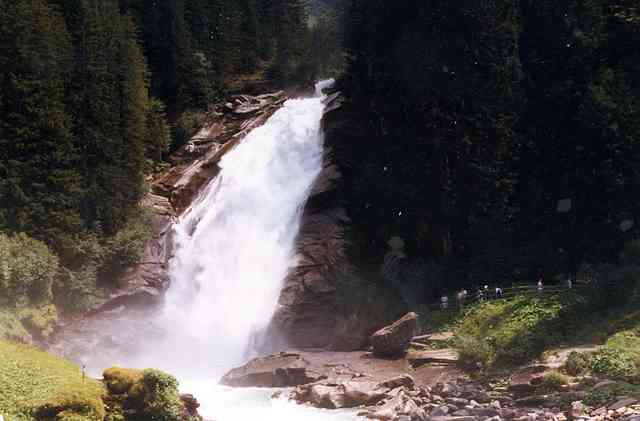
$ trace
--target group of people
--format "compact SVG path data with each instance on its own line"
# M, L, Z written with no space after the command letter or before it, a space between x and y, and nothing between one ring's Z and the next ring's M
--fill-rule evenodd
M487 298L499 298L503 296L503 291L501 287L497 286L493 289L490 289L488 285L484 285L484 287L477 287L476 297L479 301L483 301ZM459 307L463 307L465 303L469 296L469 292L466 288L456 293L456 300ZM442 309L447 309L449 306L449 299L447 295L442 295L441 300L441 305Z
M478 301L483 301L486 299L491 298L495 299L503 297L503 291L501 287L497 286L493 289L490 289L486 284L482 287L478 287L476 293L476 297ZM470 295L468 289L464 289L457 292L455 295L458 307L464 306L466 301ZM441 308L445 309L449 308L449 298L446 294L441 296ZM544 292L544 286L543 277L539 276L537 284L537 290L540 294ZM573 288L573 280L569 277L566 282L566 286L569 290Z

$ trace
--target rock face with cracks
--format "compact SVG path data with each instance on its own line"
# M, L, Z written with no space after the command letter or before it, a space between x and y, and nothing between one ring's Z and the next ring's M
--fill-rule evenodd
M407 310L398 295L364 275L360 266L350 255L349 250L351 246L348 231L351 221L341 203L340 199L342 176L334 162L334 153L332 147L326 144L322 171L315 182L304 209L300 230L296 243L296 262L285 280L278 307L271 324L269 335L276 349L284 346L298 348L321 348L344 351L363 349L372 333ZM326 137L349 141L349 136L362 135L364 131L351 125L351 120L341 112L342 97L338 91L328 95L322 126Z

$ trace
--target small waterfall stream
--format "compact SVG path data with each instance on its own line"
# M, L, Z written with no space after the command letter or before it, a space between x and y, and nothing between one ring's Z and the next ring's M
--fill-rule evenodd
M202 405L200 409L205 418L220 421L299 421L354 420L353 412L325 411L298 406L284 399L271 399L272 389L234 389L217 386L218 379L227 371L254 356L254 340L268 325L276 308L280 291L287 272L294 262L295 244L304 205L314 181L322 167L323 144L320 123L324 108L322 90L333 81L318 82L314 97L289 100L262 126L254 130L220 161L221 170L175 226L176 252L170 267L171 286L162 309L155 315L129 315L95 321L91 330L99 333L92 343L79 343L71 354L97 375L107 366L152 367L161 369L178 376L183 391L193 393Z

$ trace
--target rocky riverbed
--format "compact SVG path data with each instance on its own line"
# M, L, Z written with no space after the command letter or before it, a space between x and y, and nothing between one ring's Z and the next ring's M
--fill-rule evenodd
M588 377L581 378L555 391L545 391L540 382L546 366L529 366L518 369L510 376L490 380L486 378L475 379L450 364L426 364L414 369L408 358L378 359L369 352L289 351L256 359L243 366L230 371L222 380L223 384L238 387L294 387L288 394L288 398L300 404L327 409L357 408L360 417L386 421L444 421L555 420L605 420L609 419L640 420L640 403L635 399L622 396L611 396L608 402L595 406L589 406L583 402L588 394L602 390L615 382Z
M544 362L514 368L509 372L487 374L471 373L461 370L457 363L457 351L443 347L452 339L449 333L413 337L412 332L418 315L409 313L396 322L377 331L370 338L370 351L343 352L298 350L289 351L258 358L228 372L221 380L222 385L237 387L293 388L286 394L289 399L303 405L326 409L357 408L359 417L385 421L423 421L586 420L600 421L617 419L640 421L640 403L637 399L624 395L622 384L589 376L576 377L562 376L566 383L548 381L567 358L568 353L584 348L572 348L557 352Z

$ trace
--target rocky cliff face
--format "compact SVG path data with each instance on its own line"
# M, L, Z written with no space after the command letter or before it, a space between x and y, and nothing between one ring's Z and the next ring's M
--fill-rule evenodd
M334 161L334 153L329 141L325 146L324 167L313 188L304 211L301 229L297 241L297 262L286 280L272 324L269 338L279 338L272 348L286 346L298 348L327 348L337 350L356 350L365 346L369 335L403 311L403 307L396 295L371 279L367 279L358 264L351 257L348 233L350 221L341 203L341 175ZM341 96L336 92L327 98L328 103L323 121L325 136L333 141L348 140L349 136L358 135L359 127L351 125L352 119L341 110Z

